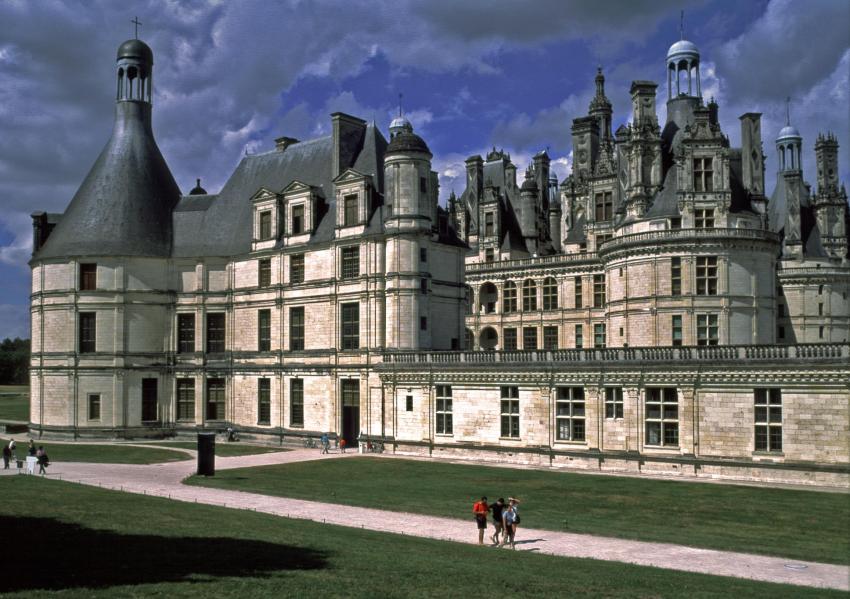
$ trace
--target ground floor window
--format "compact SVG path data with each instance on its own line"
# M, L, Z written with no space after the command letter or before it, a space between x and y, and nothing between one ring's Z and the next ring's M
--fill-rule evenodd
M584 387L558 387L556 402L556 436L558 440L585 441L585 402Z
M267 378L258 379L258 424L262 425L266 425L270 424L271 418L271 380Z
M623 389L620 387L605 387L605 407L606 413L605 417L610 419L623 418Z
M679 441L678 436L679 429L678 416L678 396L676 388L646 388L645 410L645 444L653 446L678 446Z
M290 426L303 427L304 423L304 383L303 379L290 379Z
M101 394L88 394L88 420L101 420Z
M207 379L206 420L223 420L225 417L225 382L223 378Z
M141 420L144 422L152 422L158 420L158 395L157 391L158 381L156 378L146 378L142 380L142 407Z
M754 416L755 432L755 451L782 452L782 408L781 389L754 389L754 404L755 412Z
M514 386L503 386L501 389L501 437L510 438L519 438L519 423L519 404L518 387Z
M177 409L177 420L195 420L195 383L194 379L177 379L176 383Z
M437 385L436 390L436 434L450 435L453 434L452 393L452 387L449 385Z

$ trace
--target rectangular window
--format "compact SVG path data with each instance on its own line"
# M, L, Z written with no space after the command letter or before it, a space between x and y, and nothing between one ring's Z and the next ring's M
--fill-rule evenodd
M291 212L292 224L292 234L297 235L303 233L305 228L304 225L304 207L303 203L298 205L292 206Z
M343 279L349 279L358 277L360 275L359 260L359 246L350 246L342 248L341 253L342 266L341 270Z
M182 313L178 315L178 353L190 353L195 352L195 314L191 313Z
M612 192L596 193L595 196L595 220L598 222L608 221L612 219L613 213Z
M341 381L342 403L342 407L359 407L359 401L360 381L356 379L345 379Z
M292 351L302 351L305 347L305 309L302 305L301 307L291 307L289 311L289 349Z
M705 346L706 345L718 345L718 314L697 314L697 345Z
M681 315L672 315L671 318L672 340L672 346L681 346L683 343L683 324Z
M207 353L220 353L225 351L225 313L209 313L206 315L207 325Z
M79 315L79 353L94 353L96 350L96 312L81 312Z
M785 316L785 305L781 303L780 302L777 306L778 316L780 318L784 318Z
M410 412L414 411L413 410L413 396L411 395L406 395L405 398L405 411Z
M449 435L453 435L453 418L452 395L452 387L449 385L436 385L436 434Z
M506 438L519 438L519 423L519 402L518 387L514 386L503 386L501 389L501 410L500 414L501 418L501 437Z
M717 286L718 274L717 257L696 257L696 295L717 295Z
M426 331L427 329L427 317L420 317L420 330Z
M258 287L269 287L271 284L271 261L270 257L265 259L260 259L258 265Z
M505 328L503 331L503 349L512 351L517 349L517 332L516 328Z
M195 419L195 380L187 378L176 379L177 411L177 420L184 421L190 421Z
M544 350L554 350L558 349L558 326L545 326L543 329L543 345Z
M88 420L101 420L101 394L88 394Z
M93 263L81 263L79 266L79 290L95 290L97 287L97 264Z
M304 427L304 383L303 379L296 379L290 379L290 426L299 427Z
M422 193L426 193L427 191L427 181L425 177L420 177L419 181L420 183L420 192Z
M585 396L583 387L558 387L556 403L556 436L557 440L580 441L585 441Z
M420 248L420 262L427 262L427 248Z
M258 381L258 424L263 425L269 425L271 421L271 380L267 378L260 378Z
M697 209L694 211L695 215L695 228L714 228L714 209Z
M645 411L645 444L651 446L678 446L678 432L679 428L678 417L678 396L676 388L651 388L646 388Z
M303 283L305 278L305 254L292 254L289 259L290 261L290 284L296 284Z
M754 415L755 437L755 451L782 452L782 407L781 390L777 388L754 389Z
M359 220L358 215L358 197L355 193L354 195L348 195L344 197L344 227L352 226L357 224Z
M605 305L606 287L604 274L599 274L597 275L593 275L593 287L594 307L599 308L604 307Z
M558 307L558 288L557 283L554 278L550 277L543 281L543 310L556 310Z
M503 290L503 312L507 314L512 313L517 311L517 289L515 283L508 281L510 282L505 283Z
M523 327L523 350L537 350L537 327Z
M158 392L157 394L158 380L155 378L144 378L142 381L142 387L141 418L142 422L153 422L158 420Z
M681 217L674 217L670 219L669 224L669 228L672 230L676 230L681 229Z
M258 351L266 352L271 350L271 311L268 309L258 310Z
M259 240L267 240L272 238L272 211L264 211L259 213Z
M225 417L225 380L222 378L212 378L207 380L206 420L223 420Z
M485 236L493 236L495 233L494 217L494 213L488 211L485 215L485 230L484 232Z
M523 311L537 311L537 286L532 280L526 280L523 284L522 291Z
M342 335L341 344L343 350L359 349L359 303L345 303L341 305L341 327Z
M494 260L494 250L491 248L489 248L485 250L485 262L488 263L492 263Z
M594 348L606 348L606 325L603 323L594 323Z
M424 278L420 279L420 293L423 294L427 294L428 292L428 279Z
M693 164L694 192L709 192L713 190L712 169L712 158L694 158Z
M680 296L682 292L682 282L681 257L673 257L671 260L671 296Z
M583 325L577 324L575 327L575 348L583 348Z
M620 387L605 387L605 417L611 419L620 419L624 417L623 398L623 389Z
M582 277L576 276L574 279L574 292L575 308L583 308L583 288Z

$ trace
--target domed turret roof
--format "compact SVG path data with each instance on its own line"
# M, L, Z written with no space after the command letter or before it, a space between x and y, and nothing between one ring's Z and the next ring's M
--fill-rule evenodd
M699 50L695 44L687 40L682 39L674 43L669 49L667 55L667 60L686 58L699 59Z
M777 136L777 140L784 139L801 139L801 136L798 130L793 126L789 124L782 128Z
M538 190L538 186L536 180L532 177L527 177L523 183L521 187L522 192L530 191L536 193Z
M397 129L407 129L412 131L412 125L408 119L403 116L399 115L393 119L390 125L390 130Z
M200 182L202 181L198 178L196 181L196 185L189 193L189 195L207 195L207 191L203 188L202 189Z
M117 60L121 60L123 58L134 58L139 59L150 64L153 64L153 53L150 47L142 41L138 39L132 39L126 41L119 46L117 53Z
M405 131L394 136L388 144L385 154L389 155L393 153L421 152L422 153L431 154L430 150L425 142L421 137L414 133Z

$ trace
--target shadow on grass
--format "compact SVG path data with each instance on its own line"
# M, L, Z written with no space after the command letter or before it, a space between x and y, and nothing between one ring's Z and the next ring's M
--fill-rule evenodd
M0 578L0 593L40 589L103 588L119 585L150 584L216 577L264 576L276 571L321 569L327 567L327 554L309 549L255 540L209 537L172 537L125 534L88 528L49 518L0 516L0 526L4 539L18 539L26 546L25 559L3 559Z

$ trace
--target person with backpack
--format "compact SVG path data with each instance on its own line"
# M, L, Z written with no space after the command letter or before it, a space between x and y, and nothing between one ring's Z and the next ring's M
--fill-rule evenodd
M484 533L487 527L487 517L489 510L486 496L483 496L480 501L473 504L473 512L478 530L478 541L479 545L483 545Z
M491 538L495 546L499 544L499 537L503 530L503 526L502 515L505 504L504 498L499 498L497 501L489 506L492 513L492 519L495 531Z

